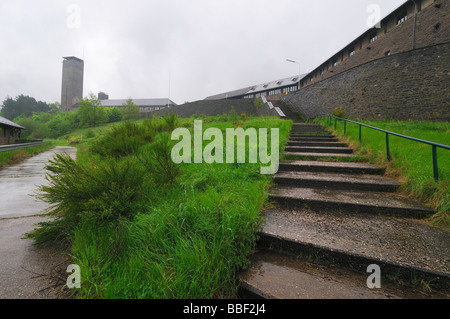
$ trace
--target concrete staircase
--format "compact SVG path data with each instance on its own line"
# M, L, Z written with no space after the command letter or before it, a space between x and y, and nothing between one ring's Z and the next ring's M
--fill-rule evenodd
M294 122L291 132L291 138L285 149L289 159L280 164L280 170L273 178L275 184L270 191L269 198L275 205L264 211L265 223L259 235L258 249L251 257L251 267L240 275L241 285L240 295L244 298L316 299L437 298L450 298L450 236L448 232L428 225L420 220L433 214L433 210L409 198L396 194L399 183L383 176L384 170L369 164L350 161L355 157L352 149L318 125ZM367 266L375 264L381 268L381 289L369 289L367 283L370 273Z

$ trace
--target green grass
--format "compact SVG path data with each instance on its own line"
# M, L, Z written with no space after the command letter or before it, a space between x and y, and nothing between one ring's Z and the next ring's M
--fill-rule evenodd
M26 159L48 150L55 146L52 142L51 144L35 146L21 149L3 152L0 152L0 169L4 167L16 164Z
M428 145L393 136L389 137L392 160L388 163L386 152L386 142L385 133L362 127L362 146L359 142L359 126L352 123L347 123L347 131L344 136L344 122L338 122L337 133L340 138L348 140L353 147L357 148L359 154L368 158L370 162L382 167L386 167L388 175L402 182L401 192L414 198L436 209L436 215L432 217L430 221L435 224L450 229L450 188L450 151L438 148L439 182L434 181L432 157L432 147ZM450 146L450 123L445 123L406 121L359 121L366 124L393 132ZM334 119L330 127L325 119L319 119L315 121L334 131Z
M122 175L126 181L130 175L143 177L143 181L136 184L133 194L137 194L128 205L127 211L115 220L95 222L88 216L114 216L106 196L121 196L114 185L122 180L115 174L103 173L113 161L117 161L119 176L122 163L129 161L138 163L139 153L120 159L105 158L93 153L90 147L108 131L100 132L78 146L77 164L65 172L57 171L61 175L74 174L66 177L82 192L73 192L62 184L53 184L54 192L61 200L70 195L70 201L65 201L65 208L74 212L71 225L63 225L73 263L80 265L82 278L81 288L77 294L77 298L119 298L136 299L140 298L157 299L165 298L186 299L235 298L239 287L235 274L249 265L248 257L255 247L262 220L260 213L266 202L266 190L272 182L271 175L260 175L260 164L181 164L175 181L168 184L159 184L152 174L138 165L131 167L131 172ZM203 119L203 129L214 127L222 130L235 127L280 128L280 156L287 141L292 122L274 118L250 118L246 120L220 116L183 119L178 119L178 125L192 130L194 119ZM103 183L105 190L103 195L97 187ZM148 150L148 145L142 147L142 151ZM34 234L43 234L42 229Z

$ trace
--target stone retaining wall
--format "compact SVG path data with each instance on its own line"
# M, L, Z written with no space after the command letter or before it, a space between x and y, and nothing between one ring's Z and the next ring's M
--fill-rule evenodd
M447 43L426 47L381 58L350 69L304 88L293 94L281 97L281 101L289 104L309 119L332 114L334 108L339 107L344 108L349 118L383 120L389 119L402 120L417 120L450 121L450 42Z

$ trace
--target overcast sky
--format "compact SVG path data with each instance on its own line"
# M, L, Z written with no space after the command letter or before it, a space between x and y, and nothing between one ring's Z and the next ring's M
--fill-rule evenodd
M101 91L108 93L111 99L132 98L168 98L179 104L189 101L201 100L211 95L296 75L299 66L285 61L289 59L299 61L302 73L309 72L366 31L376 12L369 5L379 5L381 19L401 5L405 0L226 0L104 0L87 1L41 0L0 0L0 104L7 96L14 97L21 93L49 103L61 100L62 57L73 56L85 59L84 96Z

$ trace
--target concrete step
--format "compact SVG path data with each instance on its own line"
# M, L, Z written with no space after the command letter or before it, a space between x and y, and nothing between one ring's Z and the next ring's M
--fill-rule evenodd
M270 200L276 202L285 207L294 208L301 208L308 207L314 210L320 210L324 212L342 211L356 213L406 217L415 218L425 218L431 216L435 212L430 208L425 206L409 198L395 194L378 192L351 191L333 190L309 188L302 188L277 185L271 189L269 196Z
M397 181L379 176L373 175L349 174L321 172L304 172L287 171L281 172L273 176L274 182L279 185L290 185L305 188L319 188L325 190L331 189L340 190L353 190L362 191L385 192L394 192L398 189L400 185Z
M317 141L288 141L287 146L309 146L328 147L348 147L348 144L346 143L335 142Z
M315 133L316 132L321 132L328 133L330 132L320 127L316 128L317 127L311 127L297 128L293 127L291 130L291 133L304 132L311 132Z
M306 160L315 160L328 159L333 160L348 159L352 159L357 157L357 156L353 154L335 153L317 153L311 152L307 153L293 152L286 152L285 150L284 154L288 156L287 157L291 159Z
M450 264L447 259L450 254L450 233L442 229L414 220L371 215L357 215L343 212L330 215L310 210L289 210L277 208L271 208L263 212L264 222L262 230L259 234L258 249L267 249L297 256L309 257L314 256L316 262L354 270L360 273L366 273L367 267L372 264L380 266L383 276L395 277L399 280L409 281L413 278L419 282L422 280L431 284L433 288L450 294Z
M426 294L417 290L397 285L384 281L380 289L370 289L367 285L368 274L363 274L334 266L326 266L311 262L297 257L279 254L268 250L261 250L249 257L252 265L246 272L239 275L241 283L239 294L242 299L256 299L260 298L267 299L422 299L426 298L445 299L446 295L442 293L430 293Z
M331 153L340 154L342 153L347 154L351 154L353 153L353 149L345 147L329 147L309 146L311 147L303 146L286 146L285 149L286 152L303 153Z
M326 131L291 131L290 134L290 136L328 136L333 136L332 134Z
M308 123L293 123L292 128L298 128L307 127L322 128L322 126L318 124Z
M284 162L281 162L279 168L280 171L288 171L311 172L322 172L337 173L360 174L383 175L385 171L384 169L377 167L373 165L360 163L342 162L329 162L307 161L288 161Z
M291 135L289 138L290 141L310 142L318 141L327 142L337 142L338 140L339 139L331 135L329 136L323 136L317 135L313 136L311 135L299 136Z

